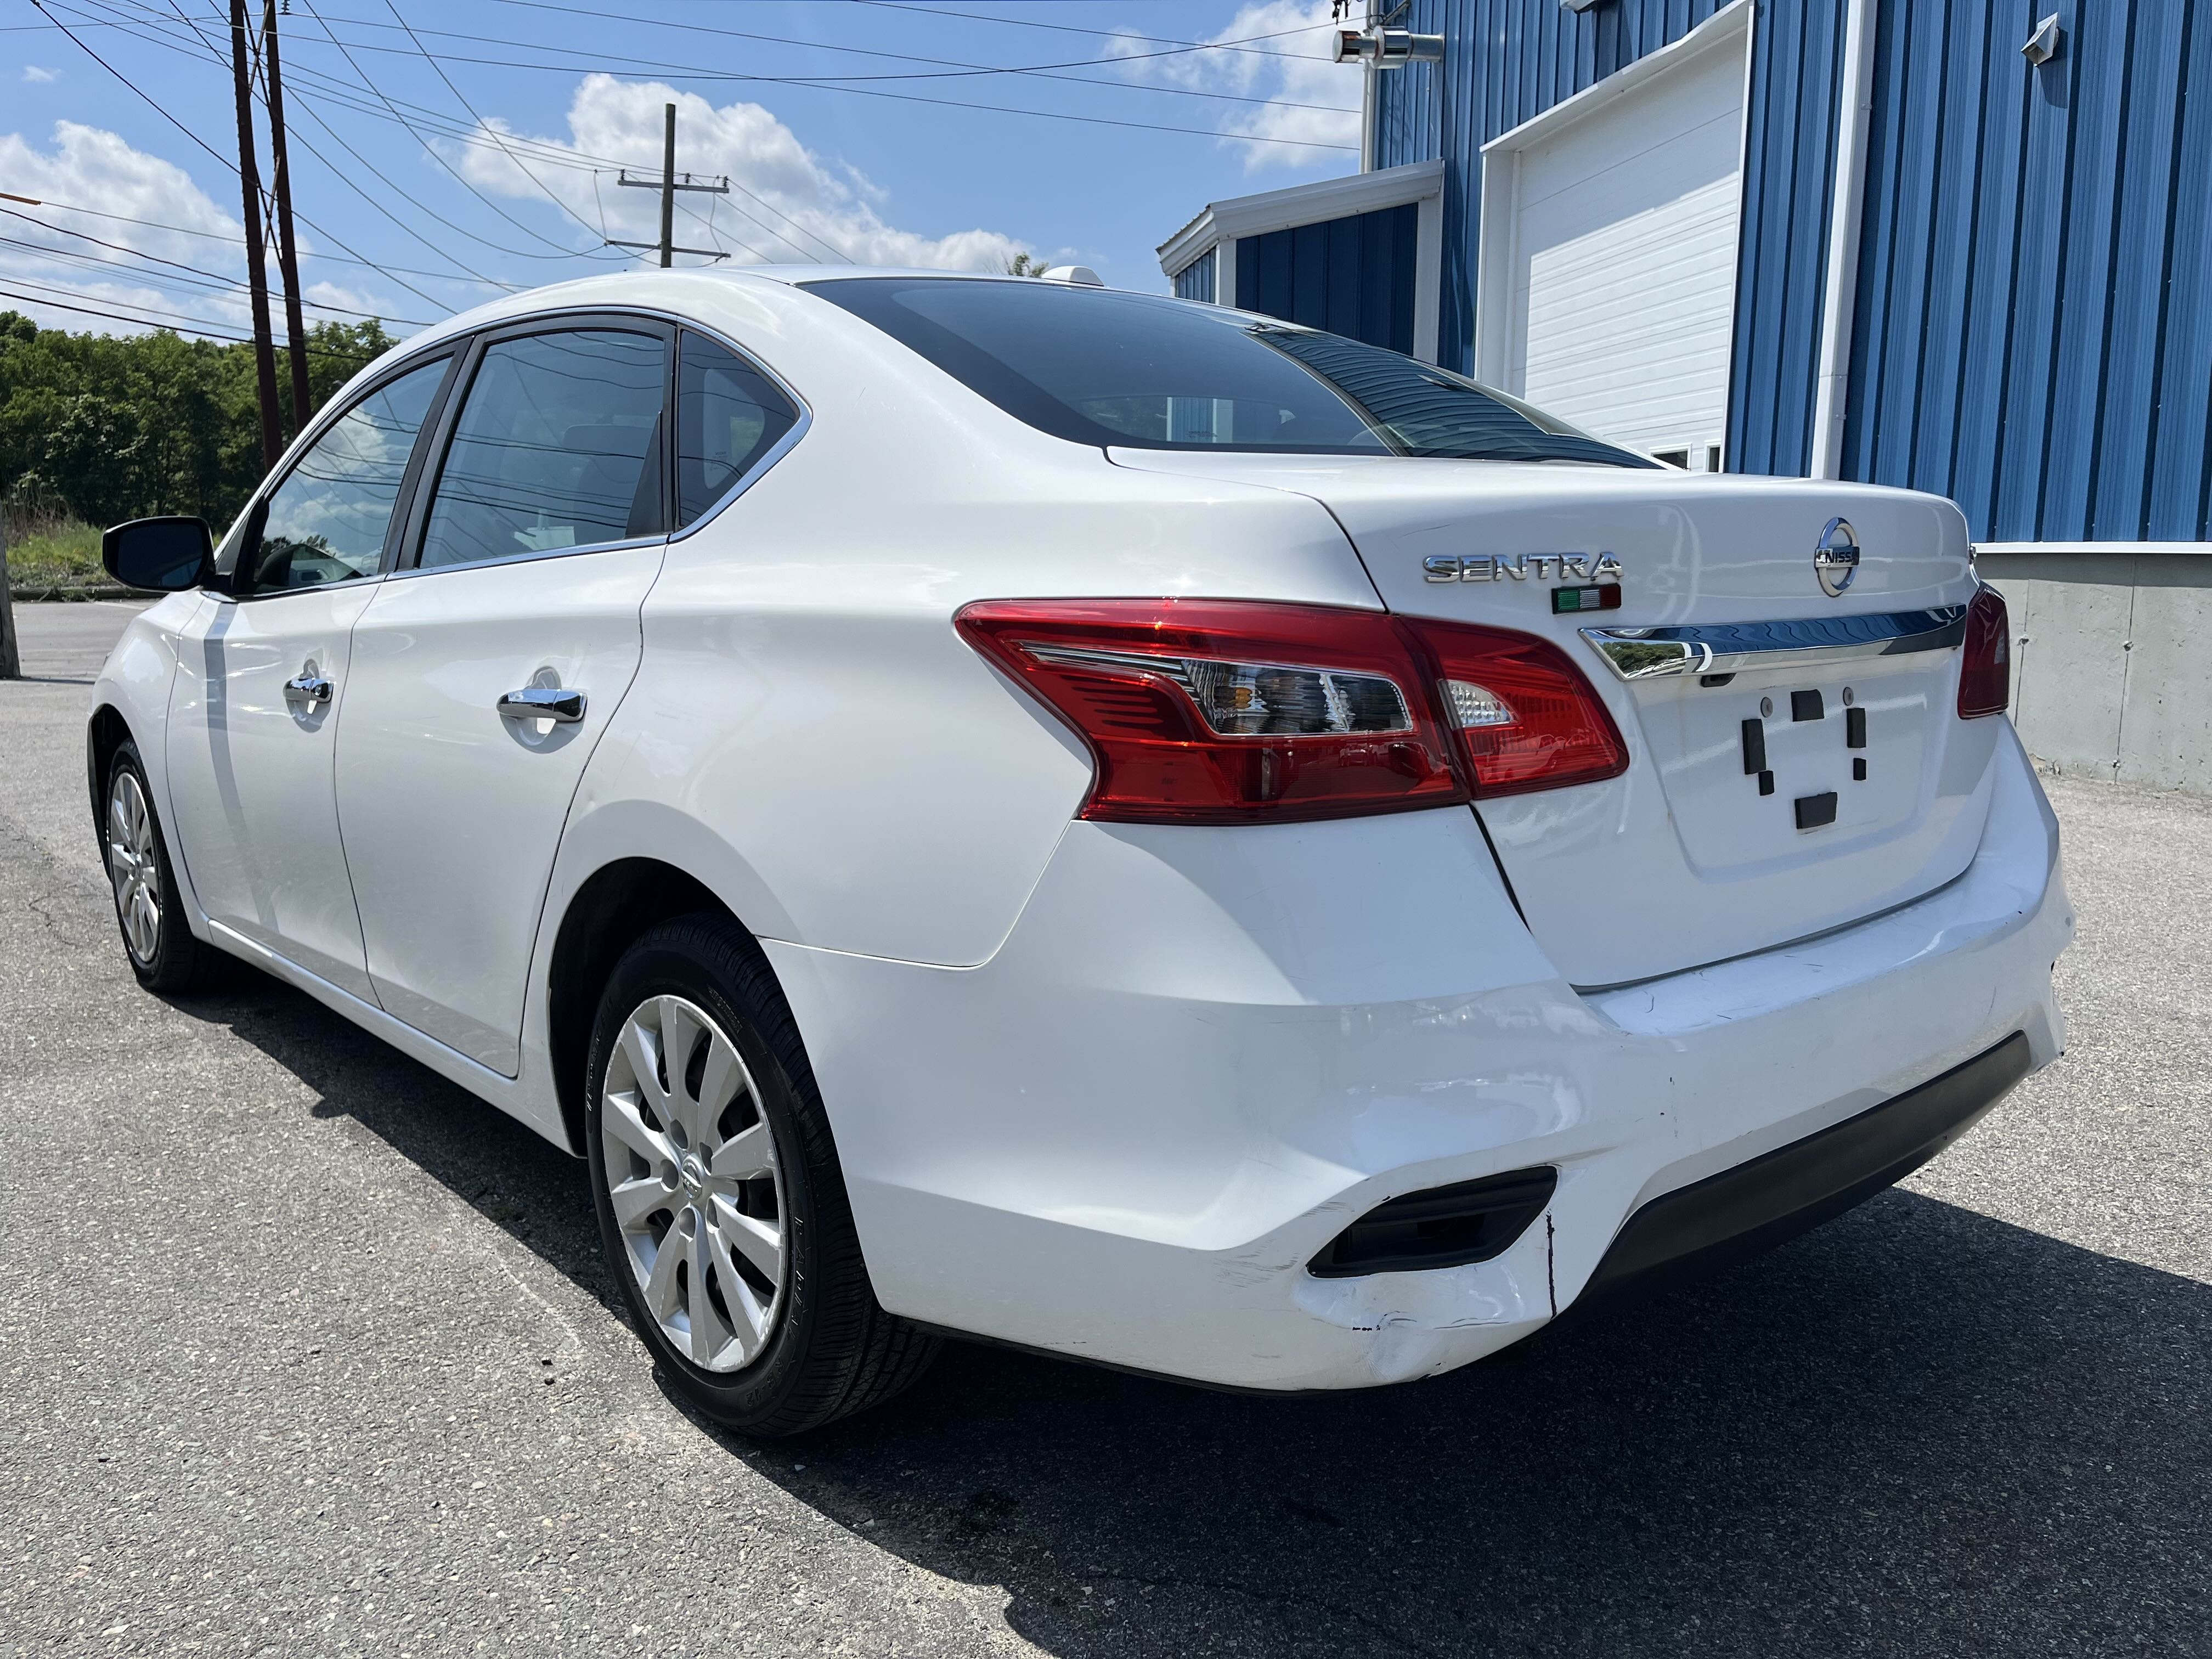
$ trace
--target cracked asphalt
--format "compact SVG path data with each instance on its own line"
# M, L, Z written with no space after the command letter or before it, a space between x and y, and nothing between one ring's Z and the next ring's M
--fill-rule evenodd
M580 1164L289 990L250 975L222 997L169 1003L137 991L118 941L85 805L82 729L88 686L128 606L19 606L28 684L0 684L0 1653L1256 1656L2206 1654L2212 1647L2212 802L2054 779L2082 934L2060 969L2072 1051L1905 1188L1722 1278L1534 1340L1452 1377L1364 1395L1279 1400L1226 1396L966 1346L891 1407L796 1444L753 1447L690 1419L657 1384L600 1265Z

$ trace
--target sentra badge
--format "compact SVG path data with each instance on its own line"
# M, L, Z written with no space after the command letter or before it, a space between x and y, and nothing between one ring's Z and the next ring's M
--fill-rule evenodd
M1532 578L1540 582L1553 579L1615 583L1622 579L1622 568L1617 557L1609 552L1593 553L1538 553L1516 556L1431 556L1423 560L1425 580L1431 582L1523 580Z

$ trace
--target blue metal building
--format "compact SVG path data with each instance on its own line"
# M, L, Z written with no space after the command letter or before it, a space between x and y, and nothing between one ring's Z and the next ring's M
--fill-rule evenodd
M1366 21L1434 38L1435 61L1345 70L1365 78L1362 172L1350 178L1212 204L1160 250L1176 291L1356 334L1497 384L1612 439L1692 469L1845 478L1920 488L1957 500L2014 618L2014 719L2033 753L2060 769L2212 792L2212 0L1376 0Z
M1924 488L1959 500L1977 537L1992 544L2199 543L2212 536L2212 6L2203 0L1413 0L1390 23L1443 38L1442 61L1364 70L1368 129L1359 176L1214 205L1161 251L1177 291L1352 331L1504 385L1575 418L1620 410L1621 438L1695 468L1849 477ZM1668 262L1689 249L1676 292Z

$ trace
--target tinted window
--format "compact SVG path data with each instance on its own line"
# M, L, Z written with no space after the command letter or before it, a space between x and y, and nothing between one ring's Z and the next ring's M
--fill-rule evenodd
M741 357L712 340L688 331L682 337L678 391L678 526L688 526L720 499L797 422L798 410L775 386Z
M896 277L825 281L807 289L866 319L1030 425L1073 441L1109 446L1586 462L1641 467L1650 464L1464 378L1373 345L1227 311L1152 296L1037 282Z
M484 351L454 428L431 506L418 563L426 568L514 556L656 534L663 528L660 447L666 347L659 336L612 330L582 330L530 336L496 343Z
M276 592L372 574L379 568L388 528L410 453L450 361L441 358L402 375L365 397L325 430L268 498L266 515L253 559L252 592Z

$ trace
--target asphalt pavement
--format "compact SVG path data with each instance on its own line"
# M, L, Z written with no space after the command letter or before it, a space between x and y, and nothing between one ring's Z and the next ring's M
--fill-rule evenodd
M796 1443L756 1447L694 1419L658 1385L601 1266L581 1165L291 990L249 975L223 996L168 1003L137 989L118 939L86 806L82 724L89 684L129 605L19 606L27 684L0 684L0 1653L1265 1656L2203 1654L2212 1638L2212 801L2055 778L2081 933L2059 971L2071 1050L1906 1187L1721 1278L1539 1337L1450 1377L1366 1395L1275 1400L1224 1395L964 1345L892 1407Z

